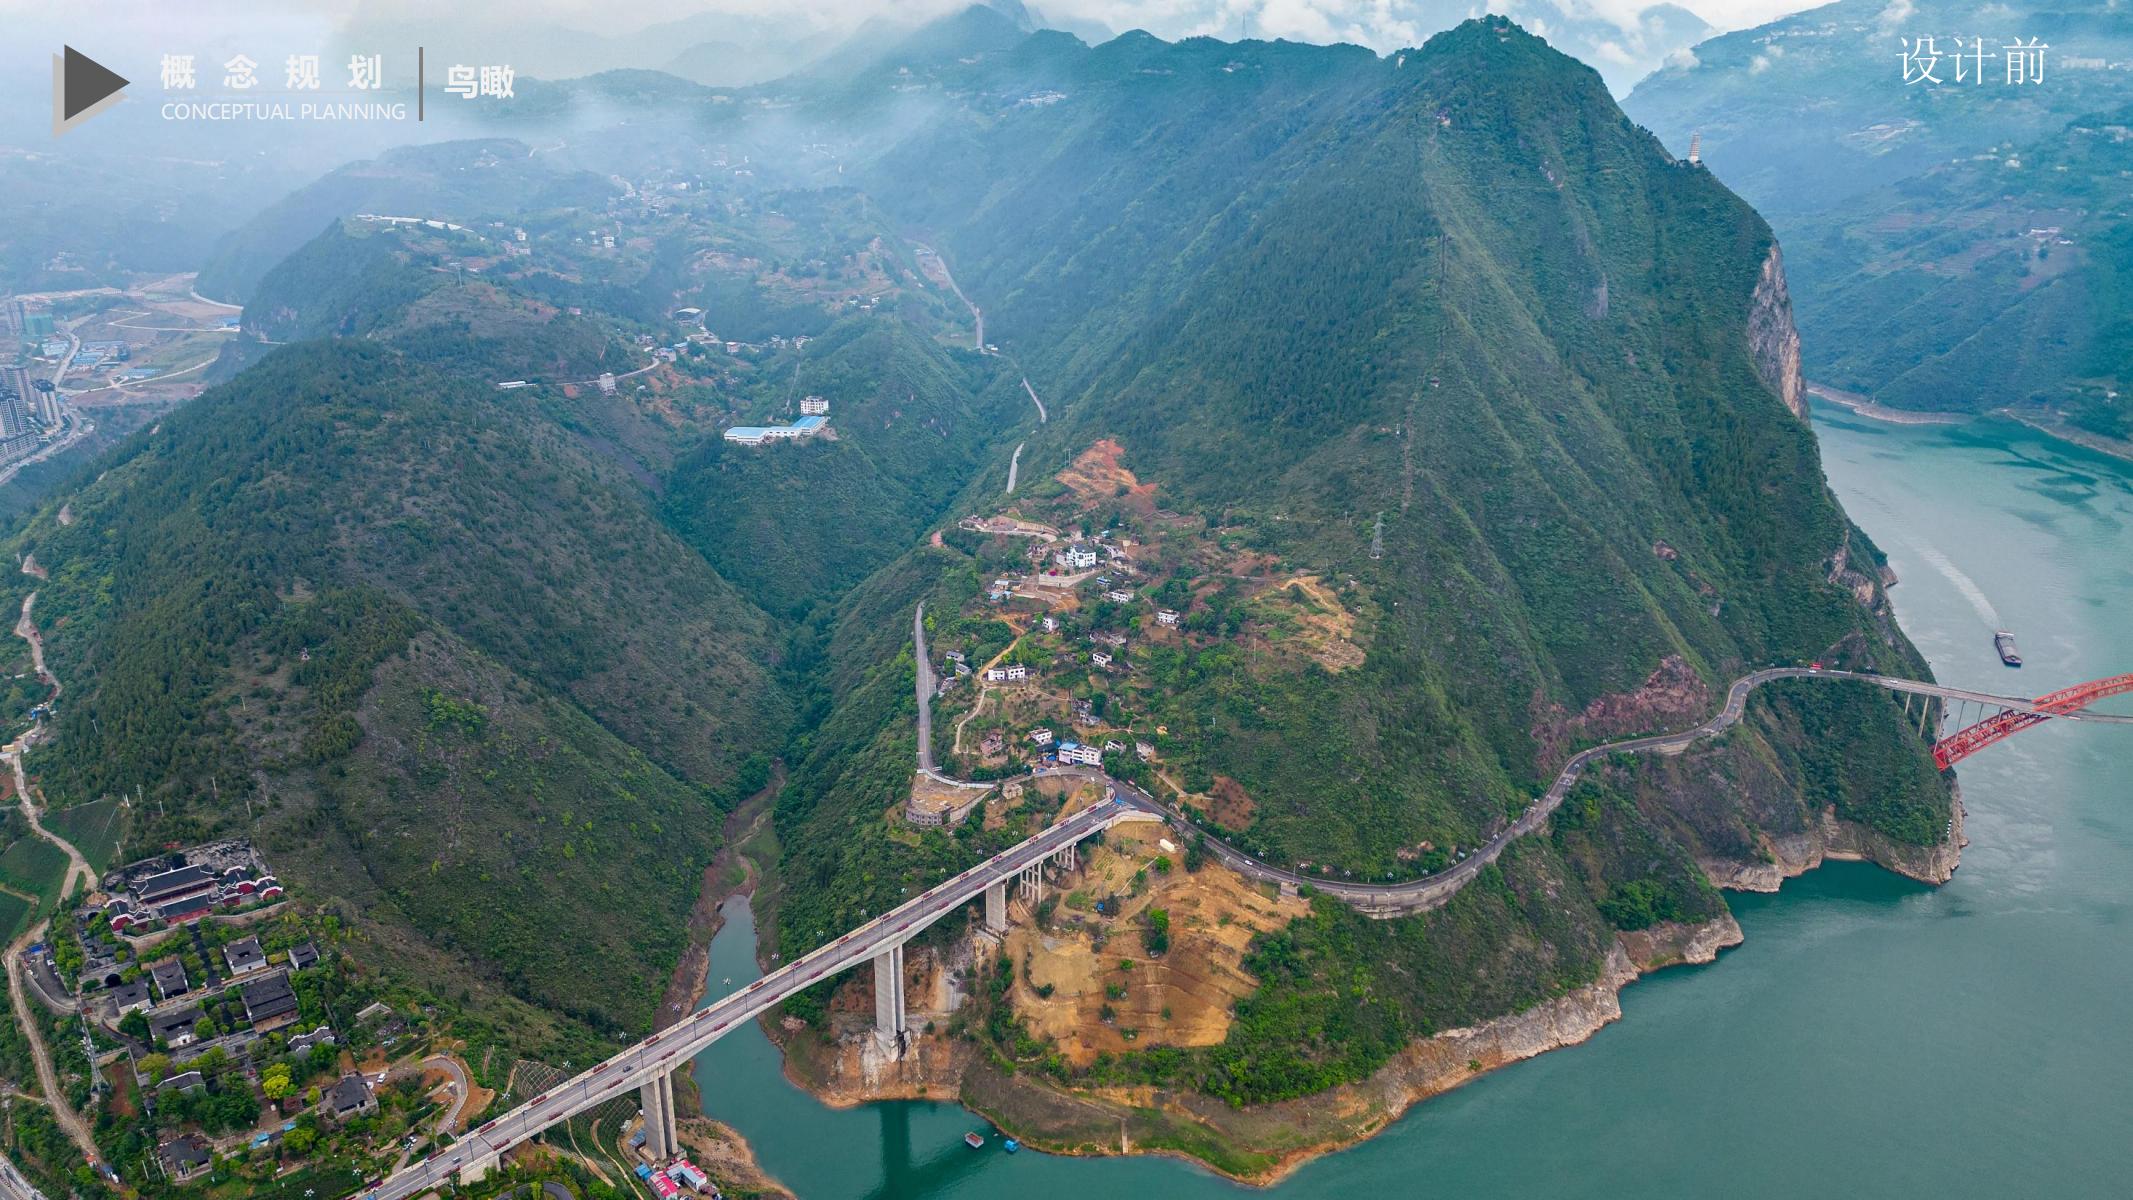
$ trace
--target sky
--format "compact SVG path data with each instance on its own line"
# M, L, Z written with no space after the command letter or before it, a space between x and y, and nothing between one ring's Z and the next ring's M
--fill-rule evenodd
M1281 38L1310 42L1352 41L1385 50L1416 44L1447 23L1441 14L1460 16L1516 8L1516 0L1037 0L1031 5L1050 18L1098 22L1116 32L1138 27L1166 38L1194 36ZM0 21L10 30L10 41L40 45L59 36L82 42L96 38L166 36L177 31L256 32L264 28L335 26L360 11L372 17L416 21L440 11L434 0L186 0L91 0L66 6L43 0L0 0ZM801 19L828 34L846 32L877 16L918 19L959 6L969 0L456 0L449 8L456 20L487 12L505 20L624 31L703 12L721 12L744 18ZM1814 5L1798 0L1674 0L1722 31L1750 26ZM1627 27L1650 0L1557 0L1572 15L1594 15Z

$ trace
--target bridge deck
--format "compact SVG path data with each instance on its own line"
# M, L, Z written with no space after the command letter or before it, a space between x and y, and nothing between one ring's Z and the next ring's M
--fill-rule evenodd
M600 1064L469 1133L460 1142L404 1169L364 1196L382 1200L401 1200L443 1183L462 1168L481 1162L557 1123L639 1087L648 1078L676 1069L730 1032L799 991L841 971L870 962L878 954L913 937L942 916L980 896L988 886L1005 881L1087 837L1122 821L1161 819L1113 799L1078 812L982 864L952 878L732 994L718 1000Z
M458 1143L402 1170L366 1196L371 1200L403 1200L447 1181L460 1169L484 1161L550 1126L658 1078L790 995L896 947L952 910L1088 836L1119 821L1184 816L1131 785L1090 768L1056 768L1039 774L1084 776L1109 783L1116 798L1084 810L773 972L470 1133ZM2133 716L2075 712L2041 707L2033 700L1877 675L1812 668L1771 668L1735 679L1719 712L1692 729L1595 746L1573 755L1544 794L1479 851L1432 877L1393 884L1365 884L1302 876L1258 861L1212 837L1206 848L1225 864L1251 878L1316 888L1377 916L1413 912L1439 904L1477 875L1513 840L1542 826L1590 763L1606 755L1679 748L1739 722L1753 689L1786 677L1856 680L1899 692L1977 703L2044 717L2133 724ZM921 722L927 711L929 668L925 658L921 612L914 620ZM932 768L925 728L920 729L920 769Z

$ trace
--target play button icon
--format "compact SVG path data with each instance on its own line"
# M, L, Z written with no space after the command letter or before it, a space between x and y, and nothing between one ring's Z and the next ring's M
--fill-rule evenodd
M71 47L63 46L63 55L53 55L53 134L59 136L123 98L120 94L130 81Z

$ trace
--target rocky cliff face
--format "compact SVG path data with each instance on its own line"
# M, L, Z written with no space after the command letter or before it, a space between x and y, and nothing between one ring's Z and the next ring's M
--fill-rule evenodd
M1964 833L1964 810L1958 793L1944 840L1928 846L1905 845L1860 825L1837 818L1833 810L1825 810L1816 824L1798 833L1765 837L1762 847L1765 857L1759 862L1705 859L1700 864L1712 882L1720 887L1740 891L1776 892L1784 879L1800 875L1828 860L1867 861L1914 880L1934 885L1947 883L1960 863L1961 851L1968 841Z
M1748 333L1752 355L1764 383L1777 393L1789 410L1804 421L1809 418L1801 367L1801 341L1796 328L1780 248L1774 241L1761 269L1753 297Z

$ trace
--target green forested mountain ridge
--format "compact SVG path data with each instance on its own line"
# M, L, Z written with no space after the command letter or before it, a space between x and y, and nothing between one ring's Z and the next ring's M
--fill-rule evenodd
M1842 0L1701 42L1685 60L1648 76L1623 102L1624 110L1684 154L1692 132L1701 134L1701 155L1712 170L1770 217L1790 243L1795 213L1840 213L1855 197L1932 167L2010 142L2024 144L2059 133L2069 119L2123 103L2126 63L2133 54L2133 28L2116 0L2020 0L1982 8L1956 0L1922 0L1893 7L1882 0ZM2032 40L2045 47L2043 82L2008 82L2006 46ZM1985 41L1982 80L1969 64L1959 85L1953 61L1957 39L1972 54L1979 38ZM1932 39L1936 57L1915 57L1906 83L1906 44Z
M597 205L608 193L611 185L594 175L553 168L521 142L498 138L404 147L341 168L291 194L221 239L200 272L197 286L204 295L233 302L247 302L259 280L281 260L341 218L361 213L469 222L475 216L519 215L578 205Z
M1163 725L1163 760L1189 790L1220 777L1250 798L1250 818L1224 833L1275 862L1374 879L1480 840L1528 803L1574 746L1701 720L1731 678L1761 663L1828 659L1920 676L1928 670L1889 619L1875 552L1824 486L1812 433L1782 400L1788 361L1759 355L1750 328L1786 330L1769 226L1707 172L1676 161L1613 106L1596 76L1504 21L1489 18L1384 60L1352 50L1127 39L1082 50L1044 34L934 77L961 107L871 163L866 183L885 207L928 229L1052 409L1021 460L1032 503L1059 490L1045 478L1104 437L1155 499L1137 517L1092 500L1090 528L1121 521L1128 535L1204 521L1208 544L1338 581L1368 644L1359 667L1338 671L1266 650L1248 605L1230 609L1231 639L1144 650L1152 614L1124 618L1136 673L1159 672L1167 695L1135 727ZM1519 1009L1593 978L1612 930L1719 911L1699 866L1769 862L1774 838L1818 839L1827 810L1896 858L1944 840L1951 800L1887 698L1789 689L1757 700L1749 726L1674 761L1610 763L1576 826L1511 854L1472 897L1392 933L1335 909L1251 963L1265 985L1221 1049L1193 1057L1152 1051L1084 1077L1093 1082L1186 1083L1242 1102L1294 1096L1373 1068L1410 1036ZM974 598L1022 549L956 535L885 569L849 598L826 650L837 692L780 800L787 883L779 929L788 953L891 902L992 836L895 835L880 819L907 786L912 738L908 638L895 618L923 598L938 638L1000 645ZM1401 1002L1342 1025L1352 988ZM1226 603L1220 575L1200 577L1202 603ZM997 512L998 496L972 493L966 511ZM1059 98L1024 105L1030 79Z
M1474 21L1406 53L1128 36L1095 48L966 13L938 53L902 52L844 78L784 81L675 142L658 197L711 195L687 218L663 218L639 187L598 216L618 244L560 217L526 268L432 233L337 224L255 279L246 327L291 341L105 462L14 535L51 573L37 603L69 701L38 767L54 796L81 800L140 787L168 804L154 837L237 827L240 796L260 806L259 836L313 881L530 1000L611 1030L645 1024L649 996L606 981L661 975L721 813L779 752L790 771L775 814L784 857L767 909L783 951L802 950L1022 834L1011 824L920 832L894 821L913 768L911 607L924 599L938 636L1000 647L1012 633L975 599L1027 549L953 526L1016 503L1074 506L1073 521L1189 541L1195 578L1170 578L1196 634L1144 655L1146 606L1119 618L1173 785L1245 796L1220 831L1277 862L1372 878L1421 870L1501 829L1578 745L1701 720L1731 677L1765 662L1825 659L1914 675L1925 668L1889 620L1875 554L1824 487L1812 435L1792 412L1772 232L1737 197L1624 119L1595 75L1502 19ZM1520 1009L1597 978L1617 930L1718 915L1700 866L1766 862L1776 837L1819 838L1826 811L1892 854L1944 837L1948 793L1884 696L1786 692L1759 703L1748 726L1677 761L1610 763L1560 829L1527 841L1443 913L1383 926L1331 907L1253 949L1261 987L1223 1046L1110 1063L1086 1080L1185 1084L1244 1104L1302 1094L1366 1072L1415 1035ZM1342 670L1294 652L1256 595L1270 568L1322 580L1357 632ZM970 352L961 308L903 266L892 228L941 249L1003 353ZM813 442L730 447L718 427L787 416L807 393L830 400L831 433ZM681 305L739 320L766 295L806 325L712 328ZM836 204L792 193L861 130L883 136L835 162ZM786 191L697 169L759 151ZM885 88L914 98L893 123L838 124ZM798 114L823 123L796 165L767 160ZM1102 442L1133 476L1058 478ZM1020 491L1002 497L1007 455L1021 444ZM1025 371L1050 408L1041 426L1020 384ZM785 236L818 219L835 237Z
M1893 408L1978 412L2004 406L2122 440L2133 427L2126 403L2123 284L2127 214L2123 129L2127 63L2133 60L2133 22L2110 0L1975 6L1932 0L1897 8L1869 0L1845 0L1700 44L1688 64L1656 72L1623 106L1680 152L1700 132L1704 162L1770 218L1788 251L1809 378ZM2041 42L2042 80L2008 81L2008 46ZM1954 82L1956 41L1973 54L1984 39L1984 75ZM1904 44L1931 37L1938 57L1914 57L1905 83Z
M1816 656L1875 623L1830 576L1850 529L1821 482L1812 437L1762 381L1745 332L1770 232L1706 173L1676 163L1616 111L1595 76L1505 22L1472 22L1401 58L1198 43L1145 52L1127 72L1086 50L1080 92L1036 115L975 116L949 133L974 169L928 173L903 164L951 161L938 140L901 151L881 164L883 194L934 216L972 214L943 239L996 327L1054 399L1055 421L1030 445L1024 464L1057 463L1099 436L1117 437L1133 470L1165 498L1289 559L1367 581L1380 634L1363 671L1271 682L1212 673L1195 703L1228 774L1259 799L1263 834L1298 856L1381 872L1403 846L1471 839L1551 772L1557 742L1544 715L1635 690L1672 654L1713 687L1748 664ZM1384 558L1364 554L1382 510ZM1208 143L1256 146L1248 160L1216 152ZM1060 185L1069 164L1088 180L1077 191Z
M945 350L900 322L851 319L812 340L793 364L791 379L769 381L782 394L812 393L829 399L834 437L776 449L774 453L707 438L674 465L664 506L676 529L705 553L712 565L768 611L796 616L838 597L920 538L988 456L985 449L1025 416L1029 405L1013 378L1001 374L996 362ZM786 404L783 419L798 415Z
M771 678L779 651L769 622L657 521L637 484L528 401L384 343L334 340L286 347L122 447L58 507L38 514L13 540L51 570L35 587L55 669L69 685L57 737L35 762L47 794L64 803L143 788L142 832L152 843L241 827L249 812L271 857L391 926L395 915L518 995L609 1028L644 1026L651 984L671 963L700 868L716 845L719 807L760 775L748 759L781 740L789 711ZM616 988L581 969L587 958L604 959L645 988Z
M2133 170L2133 106L2079 117L2048 137L1940 166L1861 197L1844 221L1792 244L1798 275L1816 296L1800 316L1808 368L1816 380L1893 407L1960 411L2014 405L2025 411L2061 413L2079 429L2120 440L2133 438ZM2010 171L2020 172L2020 188L2007 185Z

